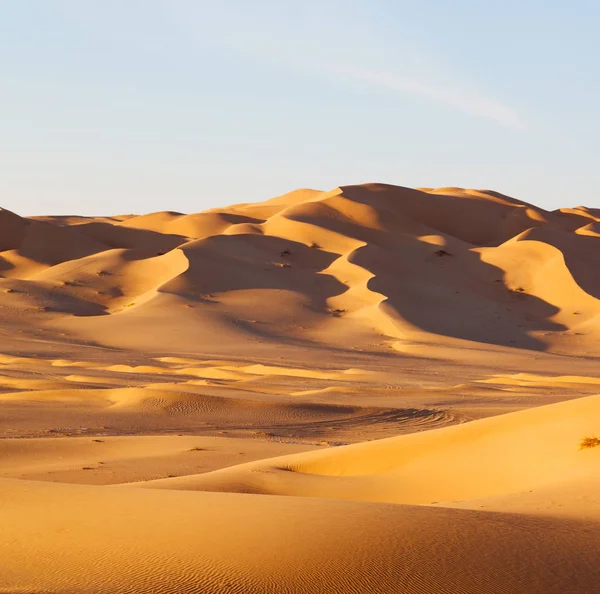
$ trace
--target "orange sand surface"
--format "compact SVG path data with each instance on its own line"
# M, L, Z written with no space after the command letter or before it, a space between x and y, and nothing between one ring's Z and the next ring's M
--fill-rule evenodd
M589 594L600 591L600 446L580 448L583 438L600 438L600 243L600 211L580 206L551 212L489 190L406 188L369 183L330 191L300 190L261 203L237 205L189 215L171 212L100 217L25 217L0 209L0 593L214 593Z

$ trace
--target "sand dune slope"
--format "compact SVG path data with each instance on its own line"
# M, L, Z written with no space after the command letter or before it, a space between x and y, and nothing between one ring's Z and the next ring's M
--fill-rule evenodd
M195 343L190 327L204 326L205 332L195 338L211 345L221 335L250 346L257 342L289 340L337 346L346 344L349 336L355 344L388 349L394 342L455 343L463 341L557 352L596 353L600 348L600 284L592 272L597 263L597 212L583 207L551 212L491 191L450 188L416 190L380 184L340 187L328 192L301 190L261 203L239 205L188 215L168 211L139 216L88 219L69 217L25 219L7 211L1 211L0 279L0 316L36 315L50 329L115 347L173 348L172 335L185 351ZM158 337L149 344L142 329L152 322Z
M41 483L1 479L0 502L4 514L0 546L3 570L0 576L1 592L107 592L298 593L303 592L437 594L588 593L595 590L600 546L597 536L598 526L567 519L544 519L474 511L228 494L147 491Z
M543 488L554 483L585 479L596 480L600 478L600 448L579 450L581 439L598 434L598 417L600 413L600 395L498 416L460 425L374 441L260 461L200 475L139 483L139 487L234 491L415 504L426 504L462 501L497 496Z

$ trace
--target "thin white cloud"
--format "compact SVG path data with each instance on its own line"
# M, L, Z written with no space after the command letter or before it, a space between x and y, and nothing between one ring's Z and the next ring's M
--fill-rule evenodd
M321 75L354 81L422 99L471 116L488 120L514 131L524 131L525 125L517 110L473 87L463 72L441 62L443 57L430 56L404 42L400 33L392 39L381 34L376 20L370 18L369 3L365 0L354 3L351 11L344 0L307 0L294 10L277 0L259 0L249 3L244 0L225 0L221 3L210 3L198 0L181 0L181 3L168 4L171 23L177 23L181 30L191 32L194 44L213 49L222 47L259 62L274 63L301 70L310 75Z
M351 79L360 81L403 94L413 95L464 113L472 116L489 119L504 127L519 131L525 128L524 123L518 113L512 108L500 102L483 95L477 91L445 87L440 84L435 85L412 78L399 75L391 72L357 68L338 64L320 64L312 66L319 71L341 78Z

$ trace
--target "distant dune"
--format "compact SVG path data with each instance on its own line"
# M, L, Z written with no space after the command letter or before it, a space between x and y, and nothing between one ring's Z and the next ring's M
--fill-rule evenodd
M596 353L600 347L599 312L600 283L595 272L600 256L595 244L600 226L599 212L581 207L549 212L495 192L449 188L416 190L380 184L341 187L329 192L301 190L261 203L240 205L188 215L170 212L108 218L54 217L27 220L7 211L0 212L1 311L53 318L55 326L108 345L136 348L136 341L144 340L144 350L172 346L174 336L180 347L198 338L190 336L188 321L204 325L203 340L210 344L223 335L239 341L287 339L336 345L343 344L349 335L357 342L372 341L374 336L386 336L389 340L433 342L459 340L556 352ZM152 320L152 342L148 341L148 320Z
M410 188L370 183L328 191L300 190L266 201L188 214L167 211L141 215L25 217L0 209L0 593L172 593L589 594L600 591L600 277L600 210L581 206L550 212L490 190Z

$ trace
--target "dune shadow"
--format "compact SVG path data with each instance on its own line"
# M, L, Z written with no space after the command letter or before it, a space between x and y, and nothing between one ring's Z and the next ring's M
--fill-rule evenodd
M551 320L560 310L544 300L519 290L511 290L504 285L504 270L482 261L478 252L470 250L468 244L456 241L444 249L405 235L394 239L386 237L384 245L374 242L359 247L348 255L348 260L375 275L367 283L368 289L384 296L383 306L388 308L392 318L396 315L417 328L430 333L476 342L543 351L547 346L531 333L566 331L566 327ZM297 292L305 297L304 306L316 311L325 311L327 299L347 292L348 287L328 274L322 274L340 255L309 247L299 242L271 236L245 234L214 236L182 247L189 261L189 268L174 284L168 283L164 290L200 301L208 295L248 289L273 289ZM267 302L256 307L269 307Z
M571 233L551 228L551 234L542 229L537 229L530 234L527 239L545 243L553 247L561 252L566 266L576 284L589 295L600 300L600 282L596 271L600 266L600 238Z
M4 257L0 256L0 277L3 277L2 272L14 269L15 268L14 264L5 259Z
M504 285L502 269L482 261L479 254L457 243L453 244L452 251L441 250L436 246L414 240L410 250L384 250L375 245L368 244L356 249L350 261L370 271L374 276L368 282L368 288L387 297L381 304L389 307L391 316L397 315L407 322L426 332L470 341L535 350L544 350L547 345L530 334L534 332L561 332L568 328L549 319L559 312L558 308L539 298L518 289L511 291Z
M185 236L162 233L146 229L141 229L130 227L114 225L103 222L91 222L89 223L84 223L75 227L80 233L106 246L106 249L121 249L144 248L152 249L161 252L169 251L189 240Z
M269 289L295 292L305 297L304 306L315 311L324 311L326 300L347 290L346 286L330 275L320 273L339 257L337 254L314 248L293 240L255 234L240 234L236 235L216 235L181 247L189 262L188 270L160 290L164 292L171 292L197 300L205 300L207 295L250 289ZM257 305L266 308L270 305L266 303Z

